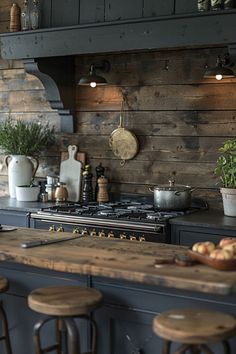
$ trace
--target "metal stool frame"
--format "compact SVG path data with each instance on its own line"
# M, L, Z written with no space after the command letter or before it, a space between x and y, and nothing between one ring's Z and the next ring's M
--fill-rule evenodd
M11 342L10 341L8 325L7 317L2 305L1 303L0 306L0 318L2 322L3 326L2 327L2 333L3 331L1 338L0 336L0 341L4 340L6 354L12 354Z
M87 315L81 315L72 317L57 316L51 316L44 319L38 320L34 326L33 336L33 340L36 354L42 354L57 350L56 351L57 354L62 354L63 348L63 337L67 336L66 337L66 353L71 354L81 354L80 345L80 338L78 329L74 320L76 318L86 319L91 325L92 330L91 343L91 351L85 353L96 354L97 344L97 329L96 322ZM41 341L41 330L44 325L48 322L53 320L56 321L56 343L48 347L42 348Z

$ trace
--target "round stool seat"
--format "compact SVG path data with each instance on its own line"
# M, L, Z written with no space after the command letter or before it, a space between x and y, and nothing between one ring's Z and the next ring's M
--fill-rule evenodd
M8 286L9 284L7 279L1 276L0 277L0 293L4 292L8 290Z
M233 316L223 313L214 311L210 311L202 309L180 309L176 310L171 310L163 313L155 317L153 323L153 329L156 334L167 340L189 344L206 344L210 342L221 341L225 340L236 333L236 321Z
M101 304L103 298L101 293L98 290L90 288L85 288L78 286L52 286L54 287L40 288L30 293L28 297L28 304L31 309L37 312L49 315L56 316L76 316L85 315Z

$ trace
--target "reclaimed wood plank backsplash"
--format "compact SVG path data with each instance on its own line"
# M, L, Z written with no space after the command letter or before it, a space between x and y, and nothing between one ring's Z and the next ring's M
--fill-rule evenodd
M214 48L149 51L133 53L128 52L102 55L83 55L75 57L75 70L74 87L76 100L75 111L76 130L74 134L58 134L57 146L47 152L46 158L42 159L37 176L44 177L49 173L58 172L60 151L65 150L69 144L77 144L80 150L86 153L94 174L96 166L101 162L106 168L106 173L110 182L110 190L114 192L137 193L148 193L148 186L167 182L170 174L175 172L176 183L189 184L198 188L193 194L208 199L214 206L221 205L216 178L213 172L218 154L218 149L226 138L235 136L236 128L236 79L219 82L203 79L206 64L214 66L217 55L227 52L227 47ZM20 61L0 61L0 121L8 117L46 121L48 120L58 128L59 119L57 112L51 110L47 101L44 88L38 79L26 74ZM119 160L113 154L108 144L109 136L118 125L122 96L126 99L125 114L125 125L137 135L141 147L137 156L122 167ZM112 70L108 73L97 72L105 76L110 86L93 89L76 86L80 76L88 73L90 64L103 59L110 60ZM0 30L7 30L10 1L2 0L0 6ZM7 172L3 164L3 155L0 155L0 195L7 194ZM112 10L117 2L111 1L104 2L112 4L112 8L102 7L103 1L96 1L100 15L98 21L102 21L106 11L110 11L110 17L114 17ZM155 12L158 5L155 1L144 1L143 15ZM86 2L81 0L80 5L84 7ZM169 9L174 4L169 0ZM62 84L62 89L67 90L67 86ZM83 10L89 21L89 14Z

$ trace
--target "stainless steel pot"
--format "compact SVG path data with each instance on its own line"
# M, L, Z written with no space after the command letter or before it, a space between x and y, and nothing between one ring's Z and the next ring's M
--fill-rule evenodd
M196 189L191 187L187 185L179 185L174 183L174 180L170 180L168 185L164 185L149 187L149 190L154 193L154 204L155 208L163 210L184 210L189 208L191 204L191 192Z

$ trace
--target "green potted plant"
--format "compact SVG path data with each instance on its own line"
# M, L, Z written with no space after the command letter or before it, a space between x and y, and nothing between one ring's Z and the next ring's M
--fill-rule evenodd
M236 139L227 139L219 149L219 151L221 154L218 158L216 162L216 167L214 171L215 175L220 176L220 179L222 186L220 190L222 195L224 211L224 214L228 216L236 216Z
M38 163L37 156L45 150L50 145L55 141L54 129L50 127L48 123L44 124L36 122L28 122L20 120L14 121L12 119L8 119L1 123L0 124L0 148L6 155L5 161L8 168L8 175L9 191L10 197L16 198L16 186L30 186L38 167Z

